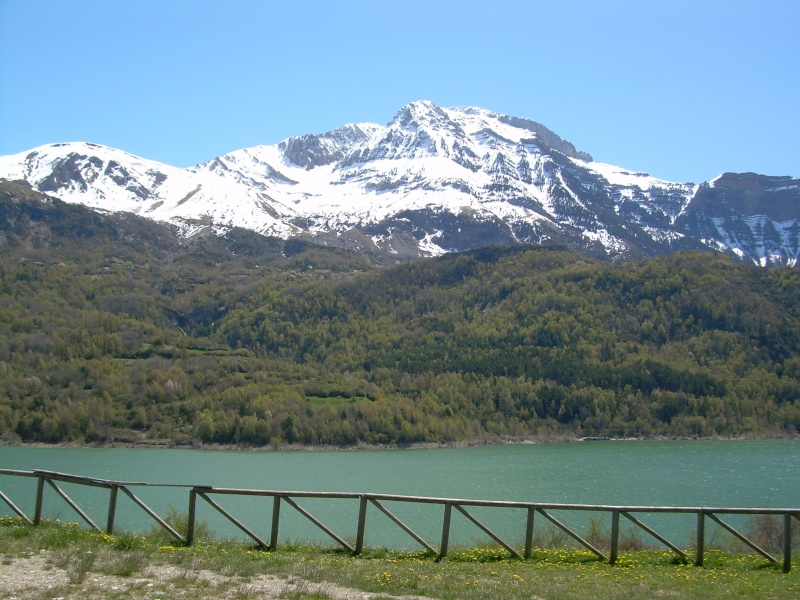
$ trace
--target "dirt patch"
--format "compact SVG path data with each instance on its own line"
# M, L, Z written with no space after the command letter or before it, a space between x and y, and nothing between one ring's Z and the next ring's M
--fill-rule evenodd
M314 594L334 600L372 600L376 599L415 600L430 600L421 596L396 596L366 592L329 583L318 583L295 577L277 577L269 575L259 575L247 578L231 577L205 570L193 570L173 565L152 565L129 577L123 577L88 571L81 582L71 581L67 571L53 564L51 553L43 552L19 558L3 557L0 567L0 597L11 600L56 599L76 599L131 598L155 600L186 597L235 598L239 600L251 597L261 599L300 598Z

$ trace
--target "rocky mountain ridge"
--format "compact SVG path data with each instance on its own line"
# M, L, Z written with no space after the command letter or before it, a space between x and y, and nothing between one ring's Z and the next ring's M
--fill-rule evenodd
M495 244L535 243L563 245L597 258L627 259L669 254L680 249L712 249L760 266L795 265L800 251L800 179L727 173L700 185L670 182L598 162L539 123L478 108L442 108L425 101L404 106L387 125L349 124L329 132L287 139L277 144L237 150L186 170L143 159L119 150L88 143L55 144L0 158L0 178L26 181L34 190L102 211L125 211L177 226L185 237L209 231L219 233L238 227L285 239L301 238L354 250L387 261L434 255Z

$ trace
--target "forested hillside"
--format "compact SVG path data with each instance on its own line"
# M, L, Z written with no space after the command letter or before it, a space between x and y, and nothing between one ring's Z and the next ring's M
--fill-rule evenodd
M532 247L490 248L386 267L372 264L353 253L274 239L241 230L179 242L170 229L135 217L102 215L41 197L20 185L4 183L0 191L0 435L8 442L160 442L256 445L305 444L355 445L496 440L512 437L798 435L800 420L800 270L741 266L710 253L688 253L636 263L598 262L560 249Z

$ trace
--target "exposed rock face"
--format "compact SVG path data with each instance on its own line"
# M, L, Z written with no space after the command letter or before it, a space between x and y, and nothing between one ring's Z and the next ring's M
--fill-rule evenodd
M365 131L356 125L348 125L320 135L308 134L300 137L290 138L277 145L288 163L302 167L308 170L340 161L345 156L348 149L365 141L369 136L369 131Z
M800 235L800 225L797 220L800 209L800 180L791 177L768 176L751 173L725 173L710 183L701 186L676 224L688 236L699 238L707 245L732 252L744 260L752 260L764 266L779 265L793 265L797 263Z

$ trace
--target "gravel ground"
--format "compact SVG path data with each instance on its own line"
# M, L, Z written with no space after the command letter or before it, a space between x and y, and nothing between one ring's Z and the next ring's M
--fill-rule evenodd
M267 575L261 575L245 579L225 576L214 572L202 570L196 571L172 565L152 565L127 578L88 571L80 584L71 582L67 571L54 565L46 550L38 554L20 558L4 558L0 567L0 598L14 600L129 598L158 600L177 598L217 598L300 599L313 594L333 600L430 600L420 596L397 596L365 592L332 584L310 582L299 578L280 578Z

